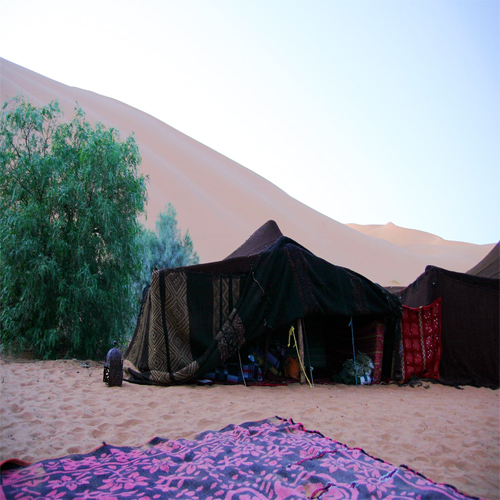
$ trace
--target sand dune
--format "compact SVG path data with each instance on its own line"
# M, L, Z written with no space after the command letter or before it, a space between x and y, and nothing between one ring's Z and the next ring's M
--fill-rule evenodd
M384 225L361 225L352 223L346 225L366 235L383 239L401 247L409 247L415 245L428 245L436 248L445 247L455 247L468 248L471 244L445 240L443 238L427 232L400 227L390 222Z
M500 492L500 449L499 392L484 388L466 387L462 390L435 384L425 384L419 387L318 385L313 389L299 384L276 387L215 386L211 387L189 386L166 387L156 386L140 386L126 383L121 387L108 388L102 381L102 364L91 362L89 368L83 368L80 361L43 361L16 362L0 358L1 398L0 461L11 458L33 461L75 453L87 453L105 441L109 444L139 446L156 436L173 439L194 437L197 433L208 430L218 430L231 423L236 424L278 416L292 418L309 428L353 447L360 447L370 454L396 465L406 464L434 481L451 484L465 493L498 500Z
M400 227L390 222L384 225L361 225L352 223L346 225L356 230L365 235L378 238L394 244L403 249L419 256L425 259L428 265L433 265L460 272L464 272L469 270L468 263L473 259L479 258L478 262L482 259L481 255L486 248L489 248L488 253L494 245L476 245L463 242L446 240L436 235L427 232Z
M113 99L56 82L4 59L0 59L0 96L2 100L20 93L37 105L58 99L68 119L72 117L76 100L85 111L90 122L100 121L121 131L123 138L134 131L143 160L142 171L149 176L148 194L147 225L153 226L158 213L169 201L177 208L179 225L184 232L188 228L202 262L221 260L228 255L262 224L271 219L276 221L284 234L296 240L316 254L335 264L350 268L383 285L408 284L423 272L427 263L457 271L466 271L482 259L494 245L477 245L447 242L436 237L430 242L418 231L407 230L412 245L402 245L387 236L388 229L370 233L359 228L348 227L317 212L289 196L279 188L253 172L149 115Z

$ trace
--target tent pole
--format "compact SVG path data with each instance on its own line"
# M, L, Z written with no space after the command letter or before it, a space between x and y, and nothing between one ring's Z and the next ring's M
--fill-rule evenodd
M269 333L267 330L265 340L265 344L264 361L263 374L267 373L268 363L268 357L269 337Z
M297 321L298 341L299 349L299 353L301 364L300 362L301 367L304 367L304 350L303 329L302 318L299 318ZM305 383L305 374L303 370L301 368L300 373L300 383L303 384Z

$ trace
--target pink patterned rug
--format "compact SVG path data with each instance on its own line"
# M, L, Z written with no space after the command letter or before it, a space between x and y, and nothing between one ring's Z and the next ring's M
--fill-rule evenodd
M315 431L308 431L302 425L289 419L274 418L262 421L229 426L217 432L213 431L204 432L191 441L182 439L175 441L157 438L140 447L117 447L105 444L88 454L74 455L27 464L14 460L1 463L1 498L10 499L57 498L114 499L161 499L165 498L200 499L300 499L304 498L341 499L387 498L450 499L474 498L460 493L452 486L434 483L406 466L397 467L367 454L362 449L350 448Z

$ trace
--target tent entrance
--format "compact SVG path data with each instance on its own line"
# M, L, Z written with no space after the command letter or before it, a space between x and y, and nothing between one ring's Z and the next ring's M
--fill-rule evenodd
M350 317L319 315L307 315L303 320L304 346L304 366L308 377L312 366L314 379L323 383L332 382L333 378L342 371L343 365L346 361L353 358L353 347L350 323ZM289 357L297 359L297 350L294 346L294 340L289 338L289 332L291 325L284 325L241 347L239 357L235 354L227 363L238 363L241 357L243 365L247 365L249 359L259 365L265 381L279 380L283 381L288 378L285 367ZM383 360L385 325L384 320L370 315L358 316L353 319L354 345L356 353L361 352L369 356L374 365L373 376L373 381L378 384L383 378Z

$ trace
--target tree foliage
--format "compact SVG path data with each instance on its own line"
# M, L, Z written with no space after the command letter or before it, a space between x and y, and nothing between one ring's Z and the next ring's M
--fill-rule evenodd
M114 339L120 342L127 335L135 305L131 285L140 264L138 238L141 228L137 218L143 211L146 199L145 178L139 174L137 168L141 160L137 145L132 135L121 143L119 131L100 124L93 127L86 121L84 112L77 107L72 121L63 124L57 101L38 108L18 96L4 104L0 121L0 340L6 348L15 350L32 348L38 356L45 358L67 355L101 359Z
M140 274L136 282L136 293L139 299L142 297L142 291L146 286L150 284L151 276L154 269L173 268L191 265L199 263L199 258L197 254L194 250L193 243L188 230L182 235L178 227L176 210L172 204L168 203L165 208L165 211L159 213L155 226L156 232L145 228L139 238L139 244L141 248L142 258L142 265Z

